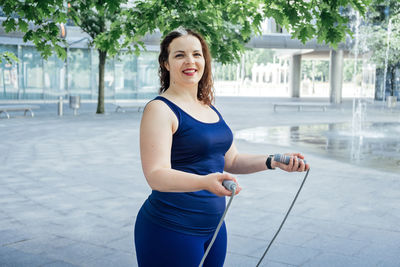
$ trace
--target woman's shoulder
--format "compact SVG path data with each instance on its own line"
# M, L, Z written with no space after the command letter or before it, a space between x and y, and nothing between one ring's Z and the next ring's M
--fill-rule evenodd
M144 113L158 113L165 114L165 111L168 110L168 106L160 97L156 97L148 102L145 107L144 109Z
M143 114L143 118L147 118L149 117L151 118L170 119L174 120L174 112L169 104L164 98L160 97L157 97L147 103L144 109Z
M171 128L175 133L178 123L177 118L174 114L172 110L170 109L166 103L158 98L156 98L147 103L146 107L144 109L142 119L142 124L147 125L150 127L154 128L154 127L158 128L166 126Z

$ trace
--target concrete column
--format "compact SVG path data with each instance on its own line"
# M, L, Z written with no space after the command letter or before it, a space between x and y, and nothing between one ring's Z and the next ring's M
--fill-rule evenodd
M300 91L301 71L301 55L293 55L291 59L291 63L290 82L290 87L291 97L299 98L300 96Z
M69 59L70 53L69 46L67 46L67 53L65 61L65 75L64 79L65 77L64 87L65 93L69 95L70 94L69 89L69 77L68 79L69 71Z
M343 73L343 50L331 50L330 55L330 103L336 104L340 104L342 101L342 95Z
M90 70L90 81L91 95L91 99L96 99L97 95L98 87L97 89L96 74L96 67L94 64L95 51L94 50L92 46L89 51Z
M21 93L24 97L25 93L25 88L23 67L24 63L23 60L22 47L23 46L19 45L18 46L17 54L19 61L17 64L18 86L18 90L17 99L21 99ZM21 92L22 89L22 94Z

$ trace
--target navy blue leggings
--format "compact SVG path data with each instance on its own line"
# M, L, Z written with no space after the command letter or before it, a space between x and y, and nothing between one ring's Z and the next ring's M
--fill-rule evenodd
M134 234L137 260L139 267L158 267L162 266L169 267L198 267L207 247L211 240L213 234L206 236L196 236L173 231L155 224L149 220L139 212L136 220ZM225 222L221 228L213 245L204 263L203 267L222 267L226 256L227 239Z

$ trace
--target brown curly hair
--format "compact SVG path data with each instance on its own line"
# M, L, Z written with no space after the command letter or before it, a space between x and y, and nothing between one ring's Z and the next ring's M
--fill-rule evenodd
M189 29L179 29L171 32L165 36L160 45L160 52L158 60L159 62L159 69L158 71L160 79L161 86L159 90L160 94L164 92L169 88L170 84L170 77L169 72L166 68L164 64L168 62L169 52L169 46L172 41L176 38L186 35L191 35L196 37L201 43L203 56L205 60L205 64L204 71L203 75L198 84L197 98L205 104L210 105L214 99L213 84L211 66L211 57L208 46L204 39L200 34Z

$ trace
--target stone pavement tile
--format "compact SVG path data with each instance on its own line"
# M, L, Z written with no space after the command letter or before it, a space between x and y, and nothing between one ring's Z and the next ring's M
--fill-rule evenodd
M114 228L96 225L92 225L88 226L88 225L84 223L80 224L75 224L73 225L68 225L62 233L58 233L63 237L73 240L81 242L87 242L96 245L101 246L105 246L109 242L120 239L130 233L121 232L119 228Z
M97 208L89 203L79 201L71 196L67 196L64 198L57 198L53 200L55 201L42 202L42 205L47 208L51 211L56 213L57 215L52 218L56 221L64 219L67 220L76 217L82 216L82 214L86 214L92 212Z
M16 219L20 221L23 221L28 223L30 222L41 221L45 221L50 218L52 218L58 216L58 215L55 211L49 210L44 207L43 207L29 203L30 204L25 204L22 206L20 206L13 211L11 211L11 216Z
M44 220L28 222L23 222L23 226L22 226L17 229L23 233L28 233L32 235L35 238L39 237L43 235L56 235L64 233L68 227L66 225L62 224L57 224L50 221L54 218L49 218L45 220Z
M368 258L372 262L376 263L378 267L379 266L400 266L400 233L397 231L391 231L383 229L371 229L362 227L350 237L364 241L368 245L355 255L362 258Z
M8 245L8 247L12 248L29 253L38 254L42 254L40 253L46 254L47 251L53 249L57 248L61 248L72 244L77 242L75 241L58 236L50 235L42 235L42 236L24 241L15 243Z
M77 195L75 197L82 201L93 203L106 201L115 198L115 194L105 191L107 190L102 190L97 188L92 191L83 193L76 194L75 192L71 191L70 191L66 188L62 189L69 194Z
M353 209L351 204L342 207L328 206L330 205L320 206L315 206L310 209L302 214L302 216L316 218L320 218L326 220L332 221L336 221L336 223L345 224L361 225L369 227L378 227L386 224L383 215L385 214L380 214L379 211L363 210L359 210Z
M135 200L133 201L132 201L128 204L121 204L121 206L114 209L106 208L103 209L103 213L100 214L103 218L111 223L111 222L117 226L122 225L120 224L125 224L130 221L132 221L132 216L136 216L137 212L141 206L142 205L141 200Z
M32 234L28 233L24 233L15 229L5 229L0 231L0 246L4 246L16 243L21 242L32 239L34 237Z
M394 229L398 231L399 233L400 229L400 223L399 225L400 217L400 208L398 205L398 200L399 198L400 200L400 196L398 197L396 201L392 201L397 203L393 205L397 205L397 207L391 208L393 209L387 208L386 211L387 209L387 213L383 216L386 221L385 225L382 227L388 229Z
M392 230L381 229L377 229L362 227L358 227L358 229L351 234L350 237L351 239L363 241L368 244L373 243L382 246L388 245L389 244L394 247L398 247L400 250L400 231L395 230L396 228ZM399 223L398 225L398 229L400 227Z
M286 213L291 204L295 195L297 188L291 190L289 184L288 185L288 189L287 187L286 192L266 192L264 193L266 194L259 198L257 202L255 202L258 207L256 208L270 212L279 213Z
M263 231L269 232L270 226L277 221L269 218L274 218L278 217L274 214L262 212L257 213L255 210L248 209L246 210L251 212L242 212L245 210L242 206L237 208L233 208L228 212L225 220L228 233L257 238L257 234Z
M46 264L41 265L40 267L79 267L81 266L77 265L65 262L66 261L54 260L53 261Z
M278 229L284 218L284 214L271 214L265 219L261 219L258 223L248 224L244 220L236 221L234 220L227 225L228 233L240 233L243 235L267 241L272 239ZM318 233L303 231L302 224L298 225L294 222L290 221L294 218L289 216L282 228L277 238L277 241L286 244L297 246L301 245L307 241L315 237ZM245 225L251 225L251 227L245 227Z
M284 227L283 226L279 234L274 242L295 246L301 246L307 242L317 237L318 233L303 232L295 230L288 229ZM272 238L274 236L271 236L271 240Z
M27 203L29 202L29 198L26 197L17 193L13 192L13 193L5 195L0 196L0 210L7 211L5 210L13 209L11 208L21 204Z
M0 182L0 203L7 203L7 201L2 198L13 197L17 198L14 201L19 201L19 199L18 198L22 196L20 196L16 195L15 191L14 191L7 187L7 184L1 184Z
M133 231L131 232L127 232L127 235L122 238L115 240L109 242L105 244L106 247L114 249L122 252L129 253L135 253L135 247L134 240Z
M82 262L82 266L89 267L107 267L111 266L120 267L134 267L138 266L135 254L131 253L127 253L120 251L118 251L113 253L106 256L101 256L97 258L89 260Z
M91 203L99 207L103 210L104 213L112 212L121 210L125 212L130 210L132 206L133 200L125 197L118 197L114 196L110 198L91 201Z
M33 204L36 204L34 203L27 198L24 199L26 200L24 200L13 202L3 203L5 204L1 205L0 210L5 214L9 215L14 214L19 212L23 212L26 208L32 207L37 210L40 210L41 208L42 207L37 207Z
M42 194L40 195L31 196L27 197L28 199L37 204L58 212L63 210L61 205L65 203L72 202L73 198L71 196L56 189L51 189L51 193L50 190L43 190L42 188Z
M16 193L17 191L18 195L20 195L25 196L23 197L27 198L31 199L32 197L43 196L43 186L41 183L40 185L36 184L37 185L28 188L20 189L16 189Z
M13 230L17 229L21 229L24 226L23 223L13 218L6 215L0 215L0 232L4 230L8 230L13 229Z
M65 187L62 188L62 191L69 194L82 199L85 199L85 195L88 194L93 193L97 193L98 191L97 187L94 185L83 183L82 183L78 185L74 184L69 184Z
M321 253L321 249L310 248L297 246L287 245L280 243L273 243L270 248L266 255L264 260L270 260L281 263L298 266L302 265ZM262 256L268 244L266 241L262 249L258 249L254 254L257 254L259 258Z
M398 229L398 220L391 215L387 213L383 215L381 210L375 211L367 211L353 210L349 208L341 212L342 216L337 218L345 223L352 224L364 227L376 228L389 229Z
M256 266L257 262L258 262L258 258L240 254L233 253L228 251L226 255L225 261L224 264L225 267L241 267Z
M104 257L115 253L115 250L106 248L105 247L93 245L89 243L83 242L76 242L62 247L49 249L49 250L41 254L44 257L51 258L55 260L60 260L69 263L77 265L82 266L82 263L90 261L95 259L99 257Z
M358 257L342 255L343 254L337 254L326 252L321 253L323 254L318 255L308 262L302 265L302 266L307 267L322 267L320 266L327 267L361 267L378 266L365 259L362 259Z
M230 253L228 252L225 260L224 267L243 267L256 266L261 257L261 254L259 258L254 257L250 257L245 255L239 255L234 253ZM268 259L263 259L263 260L260 265L260 266L265 267L295 267L295 265L273 261Z
M400 266L400 247L389 243L386 244L370 243L358 253L354 256L356 256L363 259L368 262L377 266Z
M44 257L40 255L28 253L11 248L7 247L0 246L0 266L9 267L36 267L44 265L54 261L54 260L47 257Z
M303 244L304 247L318 249L339 254L344 255L350 256L354 255L360 251L360 250L366 246L366 243L361 241L349 239L350 238L342 238L331 236L327 233L323 234L320 234L313 239L308 241Z
M359 226L355 225L341 223L331 220L325 220L317 218L309 218L297 216L293 216L288 219L287 223L284 227L297 229L298 231L311 233L324 234L329 233L329 235L336 237L340 237L344 238L351 237L352 234L359 229Z
M10 177L10 178L3 180L3 178L1 179L3 184L0 186L4 186L10 190L14 192L18 192L18 190L27 189L29 189L36 186L36 182L32 180L28 180L25 178L15 179L14 177Z
M238 255L243 255L253 257L257 257L263 254L259 254L259 252L262 248L266 247L265 241L260 239L250 238L246 236L242 236L237 234L229 234L228 237L227 251Z

